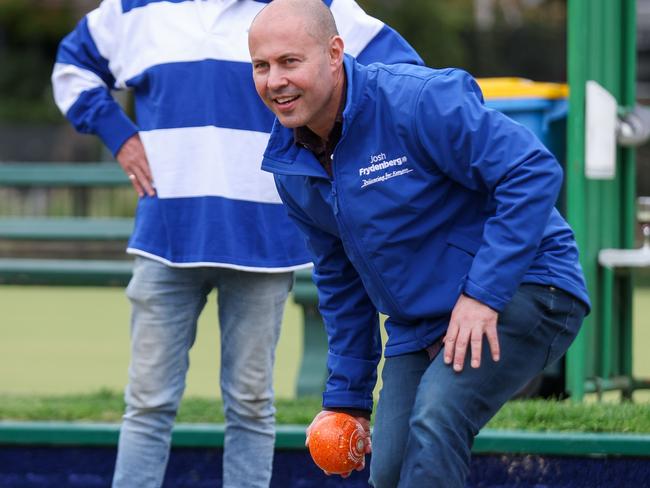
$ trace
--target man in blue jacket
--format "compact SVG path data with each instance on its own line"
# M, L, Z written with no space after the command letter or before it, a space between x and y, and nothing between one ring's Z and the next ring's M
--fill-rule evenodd
M329 339L328 379L323 398L323 410L350 410L368 426L381 347L377 312L385 313L388 338L372 443L371 482L375 487L463 487L468 470L471 444L478 431L521 386L564 353L577 334L589 303L572 231L554 207L562 179L560 165L529 130L485 106L478 85L467 73L454 69L437 70L405 65L361 65L347 55L329 12L314 0L275 0L255 18L248 36L257 94L277 116L262 167L273 173L281 198L304 234L315 264L314 278Z

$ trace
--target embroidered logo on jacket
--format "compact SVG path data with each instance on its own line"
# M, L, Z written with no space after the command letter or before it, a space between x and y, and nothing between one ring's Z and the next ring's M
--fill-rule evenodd
M383 152L370 157L368 166L360 168L359 173L360 176L374 176L367 179L362 179L362 188L380 182L382 182L395 177L410 173L414 169L407 168L385 171L386 170L395 167L403 166L408 160L407 156L403 156L389 160ZM373 173L383 171L383 173L376 176Z

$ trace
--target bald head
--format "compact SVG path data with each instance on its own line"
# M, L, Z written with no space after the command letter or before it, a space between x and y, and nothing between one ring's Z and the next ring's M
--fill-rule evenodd
M328 7L324 4L322 0L274 0L263 9L256 17L251 24L250 31L253 31L256 25L271 22L277 22L280 20L285 20L289 17L299 20L308 35L320 43L326 44L333 36L337 36L338 32L333 15Z
M274 112L281 124L288 128L306 126L325 140L335 120L342 98L345 74L344 69L344 42L338 34L331 12L320 0L275 0L260 12L250 27L248 40L255 86L258 93L266 105Z

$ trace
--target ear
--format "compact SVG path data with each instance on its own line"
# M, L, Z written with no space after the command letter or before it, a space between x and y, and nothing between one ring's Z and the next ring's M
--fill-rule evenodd
M329 51L330 63L332 67L337 68L343 64L344 52L344 44L343 40L340 36L336 35L331 38L329 42Z

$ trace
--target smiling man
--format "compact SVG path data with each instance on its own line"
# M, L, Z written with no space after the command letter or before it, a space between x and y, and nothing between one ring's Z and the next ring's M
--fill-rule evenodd
M343 51L343 42L337 31L333 17L327 9L323 9L320 2L294 2L288 20L279 9L269 9L264 11L264 34L277 39L277 43L270 45L259 45L252 60L254 71L254 79L258 93L267 106L273 111L284 126L292 128L307 126L322 139L326 139L331 128L330 121L335 120L342 97L346 77L339 65ZM332 65L321 61L329 39L332 43L331 48L336 50L335 57L339 68L332 72ZM303 18L304 44L297 46L295 42L296 29L286 29L286 22L294 20L298 26ZM250 46L256 37L250 35ZM327 83L333 75L333 86Z
M330 410L349 410L366 419L373 407L373 391L381 350L378 311L388 315L383 384L376 412L370 480L373 487L463 487L468 472L471 446L478 431L521 386L564 353L578 332L589 303L572 231L554 207L562 182L561 166L530 131L499 113L486 108L476 82L463 70L375 64L363 66L346 54L332 18L319 0L276 0L256 16L248 35L256 91L277 117L265 154L263 169L273 173L281 197L293 219L303 231L315 265L314 278L329 339L328 377L321 415Z

